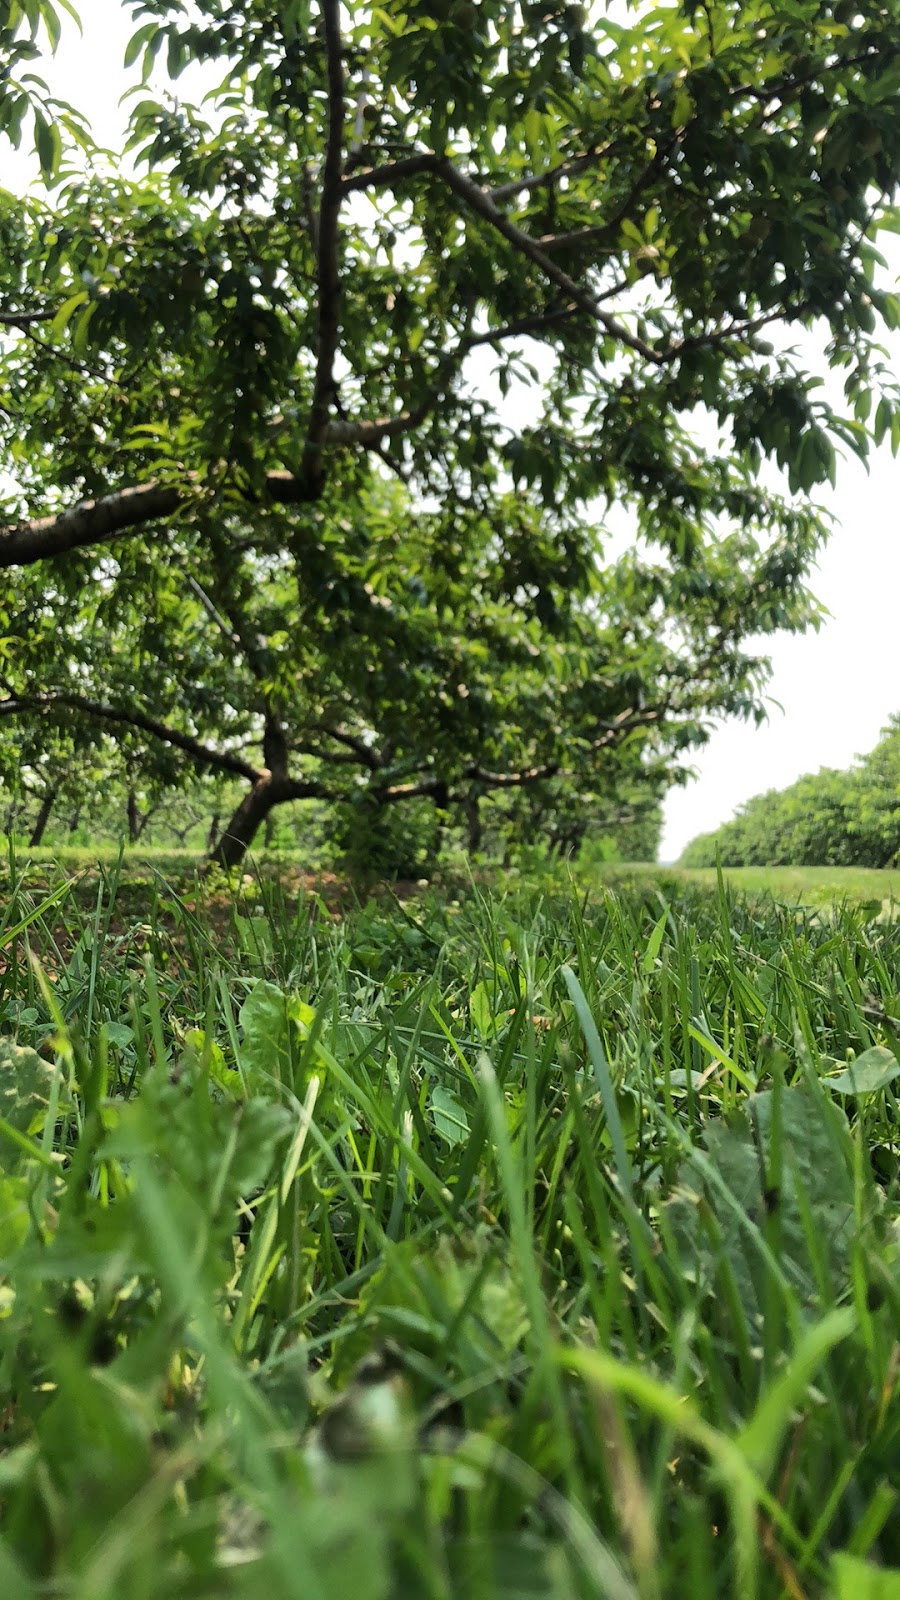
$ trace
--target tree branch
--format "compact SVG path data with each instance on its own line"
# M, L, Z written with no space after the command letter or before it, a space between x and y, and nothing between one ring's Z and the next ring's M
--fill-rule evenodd
M109 542L128 530L137 530L149 523L169 517L182 508L199 483L195 474L186 474L182 485L151 483L119 490L92 501L83 501L71 509L54 515L0 528L0 569L29 564L70 551ZM276 503L290 505L310 502L319 495L310 483L288 472L275 471L266 475L265 490L267 498Z
M0 326L10 326L24 329L32 324L52 321L56 314L55 308L37 311L21 311L17 312L5 311L0 311Z
M317 233L318 265L318 321L316 371L303 462L303 477L313 484L324 483L322 453L334 391L334 362L339 346L341 295L339 256L339 212L342 199L342 146L345 109L340 27L340 0L321 0L326 50L328 103L327 136Z
M494 202L514 198L517 194L541 187L548 187L588 169L603 156L610 154L613 148L612 144L600 148L595 147L579 156L571 158L544 172L505 182L492 187L489 192Z
M256 783L264 774L264 770L253 766L235 754L216 750L189 735L172 728L158 719L136 710L128 711L77 695L53 692L32 696L22 696L0 702L0 715L14 716L34 711L41 712L52 710L54 706L68 707L96 720L137 729L183 751L199 764L230 772Z
M360 170L344 178L342 185L344 192L363 191L374 188L391 187L407 178L427 171L439 172L444 159L431 152L419 152L378 166ZM521 177L492 187L485 190L495 202L511 199L520 193L555 184L588 168L603 155L608 154L612 146L601 149L593 149L579 156L571 158L544 172Z
M384 759L377 747L368 744L360 737L341 729L322 724L308 724L306 731L328 737L343 745L357 763L361 763L374 772L380 769L384 763ZM326 760L336 760L334 755L327 755L316 749L314 753ZM294 748L301 748L300 744L295 741Z
M577 305L569 304L550 311L521 318L494 329L487 329L482 333L468 336L465 342L467 349L486 344L497 344L507 339L534 334L557 323L571 319L580 309Z
M560 770L558 762L510 773L493 772L472 764L461 773L462 781L476 782L486 789L507 789L532 783L557 775ZM445 780L436 775L430 775L415 782L392 785L376 791L383 804L391 804L413 798L430 796L445 790L450 801L456 802L463 798L459 792L449 789Z
M94 501L85 501L70 510L0 530L0 568L24 565L78 548L107 542L125 530L144 526L148 522L172 515L184 501L185 493L174 485L151 484L122 490Z
M188 585L201 602L207 612L224 636L232 645L239 646L241 642L239 635L233 629L217 607L212 599L192 575L187 575L187 581Z
M589 243L599 243L606 239L614 239L617 235L622 222L626 219L645 188L678 142L679 134L675 133L670 140L658 147L652 158L638 175L627 194L615 212L602 224L545 237L540 240L540 245L546 250Z
M660 365L665 358L603 309L598 299L558 266L541 246L504 214L495 203L499 190L491 191L485 189L445 158L425 153L344 179L344 189L367 188L392 184L400 177L428 171L441 178L467 206L491 226L528 259L573 302L603 326L609 335L655 365Z
M370 168L366 168L344 177L341 183L342 192L366 191L374 188L393 187L404 179L425 172L438 172L442 158L431 152L423 152Z
M612 338L639 354L654 365L660 365L664 359L661 354L629 330L603 309L598 299L582 287L567 273L526 233L500 211L489 193L461 172L448 160L441 163L441 173L448 185L473 211L487 222L532 263L571 300L600 324Z
M407 433L424 421L440 397L440 391L432 391L410 412L404 412L395 417L366 422L355 422L343 419L335 420L328 423L325 433L325 443L348 446L356 444L368 449L376 449L383 441Z

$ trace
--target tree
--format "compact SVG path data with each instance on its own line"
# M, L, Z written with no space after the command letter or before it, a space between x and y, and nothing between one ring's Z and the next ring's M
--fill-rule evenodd
M899 398L874 334L898 323L898 301L876 284L875 232L889 225L900 147L900 13L896 7L769 3L663 6L625 26L570 5L435 1L381 6L202 0L194 7L138 4L129 62L145 75L162 51L172 78L198 61L219 62L224 81L210 109L179 99L142 92L131 110L131 148L150 170L138 181L92 167L60 181L49 199L0 201L1 428L19 480L9 493L0 547L26 625L4 654L5 715L32 722L54 708L154 754L243 777L248 790L217 848L222 862L237 860L273 806L294 798L364 799L374 811L423 794L472 816L483 793L552 786L604 799L678 759L721 712L758 713L766 669L749 638L816 620L804 577L827 527L807 495L835 472L835 441L864 454L870 432L900 445ZM789 340L812 325L823 329L829 362L845 370L849 417L828 408ZM602 567L601 503L628 508L641 548L613 568ZM790 495L775 495L758 476L765 456L787 470ZM503 392L534 382L527 415L503 408ZM701 449L690 426L700 410L717 437Z

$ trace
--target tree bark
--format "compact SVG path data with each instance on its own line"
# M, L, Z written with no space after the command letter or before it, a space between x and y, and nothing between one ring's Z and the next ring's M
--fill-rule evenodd
M206 847L207 853L211 855L219 836L220 820L220 812L217 808L213 813L208 830Z
M140 837L140 817L135 793L133 788L129 788L127 798L127 818L129 841L132 845L136 844Z
M285 784L270 772L266 772L256 781L235 810L210 854L210 865L217 865L227 870L240 864L258 831L265 822L274 806L289 798Z
M477 795L472 794L466 797L463 803L463 811L467 826L467 843L468 853L473 856L481 850L483 833L480 809L480 801Z
M41 844L59 789L59 785L54 785L47 790L42 801L29 842L29 848L35 848Z

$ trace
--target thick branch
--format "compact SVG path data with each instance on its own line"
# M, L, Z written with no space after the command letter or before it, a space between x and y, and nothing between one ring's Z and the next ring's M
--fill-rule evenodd
M337 445L358 445L368 449L375 449L385 440L406 434L424 421L440 397L440 391L431 391L416 407L395 417L368 422L355 422L348 420L334 420L328 424L325 433L325 442Z
M573 773L554 761L509 772L490 770L473 763L460 773L460 781L478 785L481 790L505 790L526 786L556 777L571 777ZM447 781L433 773L413 782L392 785L376 791L382 803L390 804L418 797L427 797L443 790L454 804L466 800L468 791L448 788ZM650 726L660 718L660 708L637 709L631 706L616 716L589 746L591 753L598 753L614 744L636 728Z
M521 318L493 329L487 329L482 333L468 336L465 341L466 349L475 347L479 345L500 343L507 339L534 334L563 321L569 320L581 309L577 305L569 304L553 310Z
M441 158L431 152L424 152L383 164L377 167L363 169L343 178L341 186L343 193L386 187L392 188L406 178L416 176L423 172L435 172L440 169Z
M328 115L326 150L323 171L317 234L318 262L318 321L316 371L303 465L303 476L315 484L325 481L322 453L334 391L334 364L339 342L341 289L339 261L339 212L342 199L342 146L345 109L343 66L341 48L339 0L321 0L327 60Z
M49 693L40 695L19 697L0 702L0 715L17 715L51 710L56 706L68 707L96 720L124 727L133 727L185 752L197 763L228 771L256 783L263 774L263 770L253 766L236 754L217 750L153 717L136 710L128 711L80 696L66 693Z
M512 773L499 773L476 766L469 767L463 776L487 789L503 789L522 786L557 776L560 770L559 763L553 762Z
M473 764L464 770L460 777L465 781L477 783L484 789L507 789L525 785L556 776L560 770L558 762L525 769L517 772L507 773L493 772ZM379 800L388 805L413 798L430 796L442 791L447 793L448 799L455 802L463 798L460 793L449 790L445 780L436 775L430 775L414 782L393 785L377 791Z
M70 510L0 529L0 569L29 564L77 549L109 542L128 530L137 530L149 523L171 516L185 505L197 483L194 475L186 475L183 485L151 483L119 490L95 500L81 502ZM278 471L267 474L265 489L268 500L282 504L306 503L318 497L309 483L287 472Z
M172 515L183 502L184 493L175 486L152 483L144 486L121 490L97 500L82 502L71 510L52 516L41 518L0 531L0 567L23 565L64 553L72 549L109 542L126 529L141 527L148 522Z

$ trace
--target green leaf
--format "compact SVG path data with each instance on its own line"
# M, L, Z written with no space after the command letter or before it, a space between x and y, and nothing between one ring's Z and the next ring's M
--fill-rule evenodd
M151 22L138 29L131 37L126 47L123 64L127 68L133 64L151 39L160 30L157 22Z
M451 1147L455 1147L466 1142L470 1131L467 1114L461 1103L447 1090L438 1084L433 1090L431 1096L432 1113L436 1129Z
M766 1481L771 1475L797 1407L828 1353L853 1331L856 1323L855 1312L849 1308L839 1308L805 1330L796 1349L790 1357L785 1368L768 1388L758 1403L751 1419L739 1436L738 1443L754 1470Z
M8 1260L24 1242L31 1230L31 1216L29 1208L29 1196L30 1184L25 1176L17 1174L8 1176L0 1172L0 1235L2 1254Z
M133 1046L135 1037L133 1028L126 1024L114 1021L110 1021L105 1024L106 1033L110 1044L115 1048L124 1051Z
M42 1130L49 1107L51 1089L59 1071L54 1065L44 1060L35 1050L17 1045L5 1038L0 1041L0 1114L8 1124L28 1137Z
M889 1569L869 1563L847 1554L836 1554L832 1561L832 1583L834 1600L900 1600L900 1569Z
M56 175L62 151L61 136L56 122L48 122L41 111L35 107L34 116L35 138L35 148L38 156L43 178L47 181Z
M864 1052L841 1073L824 1079L825 1085L845 1096L858 1096L879 1091L900 1076L900 1065L892 1051L883 1046L874 1046Z
M237 1144L228 1169L228 1191L234 1194L244 1195L263 1185L271 1172L278 1147L293 1132L294 1120L286 1107L265 1099L257 1097L249 1100L231 1114L237 1118L238 1133Z
M664 937L669 916L668 907L659 918L651 934L642 958L642 972L648 973L653 971Z
M495 1016L491 999L491 992L497 997L497 989L496 984L490 993L487 982L482 979L472 990L469 997L469 1015L474 1028L482 1040L490 1039L496 1032L502 1018Z
M289 1083L292 1058L291 1041L291 1024L288 998L283 991L267 980L258 980L251 989L240 1010L239 1019L242 1035L240 1067L249 1084L260 1084L271 1078Z
M59 337L66 327L77 309L85 304L89 297L86 289L82 289L67 299L59 309L50 324L49 331L54 339Z
M664 1208L685 1269L697 1272L707 1290L717 1284L722 1259L729 1263L745 1315L752 1321L765 1304L765 1279L773 1273L805 1301L816 1304L818 1280L805 1223L808 1216L837 1284L848 1281L854 1234L854 1178L845 1117L826 1099L801 1086L749 1095L740 1114L709 1125L704 1136L705 1150L697 1148L680 1169L675 1195ZM765 1223L771 1207L777 1208L778 1224L774 1244ZM780 1100L777 1130L774 1134L776 1097Z

